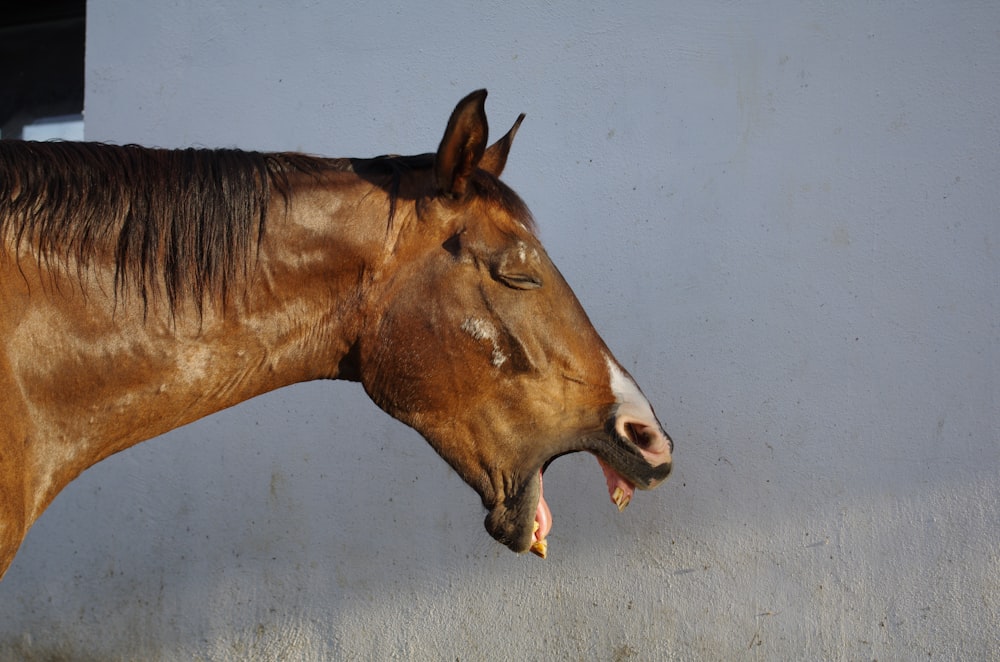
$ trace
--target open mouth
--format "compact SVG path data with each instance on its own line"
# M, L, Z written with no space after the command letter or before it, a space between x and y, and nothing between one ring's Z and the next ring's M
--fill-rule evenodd
M610 429L612 442L608 444L606 440L599 448L591 447L583 449L591 452L598 461L605 478L610 499L621 513L629 505L636 489L651 489L666 479L671 470L670 453L672 449L672 440L661 432L667 448L652 448L644 431L626 424L623 435ZM529 551L545 559L548 550L547 537L552 527L552 513L544 497L543 480L544 471L559 454L549 459L538 472L537 503L534 513ZM655 460L662 460L665 454L667 459L654 464Z
M540 470L538 475L539 489L539 496L535 514L531 542L529 551L543 559L547 558L548 544L546 538L552 529L552 516L550 508L544 498L543 475L544 471ZM597 457L599 463L606 479L611 500L621 513L629 505L635 490L634 484Z

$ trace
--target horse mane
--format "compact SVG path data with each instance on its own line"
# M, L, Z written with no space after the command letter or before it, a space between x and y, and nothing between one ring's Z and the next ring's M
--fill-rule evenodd
M241 274L245 278L254 250L264 235L269 207L274 192L289 202L289 172L320 173L331 161L294 153L264 153L227 149L152 149L134 145L117 146L97 143L0 141L0 236L11 240L18 258L25 247L33 251L40 265L50 268L53 260L69 264L75 258L80 275L98 251L113 252L115 263L115 295L135 287L147 308L150 295L162 287L173 313L184 296L191 296L200 312L206 298L217 297L224 306L229 285Z
M32 251L39 265L48 269L60 261L68 267L74 260L79 277L99 252L113 255L115 267L115 297L137 290L147 310L150 297L163 289L172 315L183 300L190 298L201 313L206 299L216 299L224 307L232 282L245 277L266 229L268 209L275 193L288 204L290 194L289 173L318 174L327 169L350 170L387 192L390 205L388 222L391 226L399 199L411 197L400 186L406 173L432 169L435 154L378 157L370 159L327 159L296 153L266 153L228 149L156 149L139 146L81 142L27 142L0 139L0 237L10 244L18 260L24 250ZM515 192L492 175L477 170L470 181L475 195L502 208L532 232L536 230L530 211Z

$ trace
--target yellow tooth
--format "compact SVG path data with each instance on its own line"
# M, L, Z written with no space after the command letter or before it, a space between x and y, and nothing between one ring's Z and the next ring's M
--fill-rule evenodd
M531 552L543 559L545 559L547 555L547 541L543 540L538 540L533 542L530 548Z
M533 524L533 533L537 532L539 530L540 526L539 522L537 521L536 520Z
M612 499L620 512L622 512L630 504L630 499L621 487L616 487L612 495Z

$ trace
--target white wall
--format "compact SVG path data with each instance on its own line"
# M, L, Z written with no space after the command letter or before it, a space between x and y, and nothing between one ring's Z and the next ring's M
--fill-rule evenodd
M316 383L273 393L113 457L72 485L37 524L0 588L0 655L97 659L880 659L987 659L1000 647L1000 469L998 387L1000 343L1000 6L993 2L507 3L436 2L433 9L406 2L283 3L89 1L86 125L87 138L165 146L236 146L352 156L432 151L454 102L476 87L489 87L488 111L496 136L526 111L506 176L539 217L544 241L615 353L640 381L677 443L675 476L619 515L608 501L596 463L585 457L563 458L545 476L555 520L549 561L514 556L486 536L478 499L416 434L380 413L353 384Z

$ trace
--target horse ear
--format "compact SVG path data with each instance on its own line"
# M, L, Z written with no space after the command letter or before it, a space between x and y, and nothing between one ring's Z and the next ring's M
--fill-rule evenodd
M458 103L450 118L444 135L437 152L434 167L436 183L440 191L451 197L459 197L465 194L468 180L472 173L479 165L484 154L488 135L488 126L485 110L485 100L488 92L484 89L471 93Z
M525 119L525 114L521 113L510 130L500 139L486 150L484 156L479 165L480 168L497 177L500 176L504 168L512 143L514 137L521 123Z

